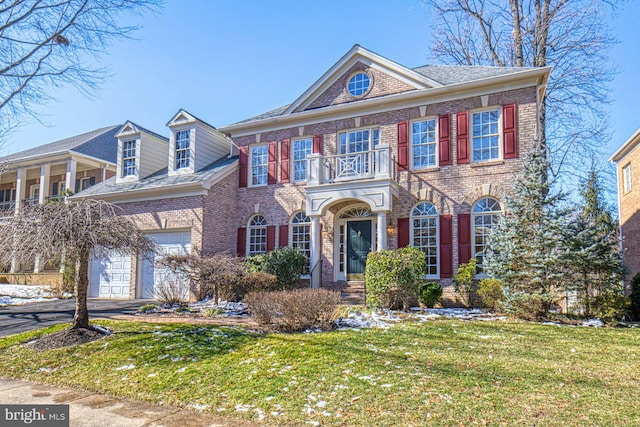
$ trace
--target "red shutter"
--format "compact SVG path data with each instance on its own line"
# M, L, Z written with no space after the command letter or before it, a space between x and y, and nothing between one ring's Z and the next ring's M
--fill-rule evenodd
M237 240L237 255L240 257L245 257L246 255L246 233L247 229L244 227L240 227L239 229L238 227Z
M517 158L518 155L517 150L517 113L516 104L511 104L509 105L504 105L502 113L503 121L503 159Z
M442 215L439 217L440 225L440 278L451 278L453 274L452 257L452 215Z
M450 137L450 118L448 114L444 115L440 115L438 119L439 145L439 166L444 166L452 164L451 160Z
M320 135L314 135L312 139L312 153L315 153L322 154L323 135L319 134Z
M272 251L275 247L275 225L269 225L271 226L267 226L266 243L266 247L267 251Z
M459 265L468 262L471 258L471 221L470 214L458 214L458 245Z
M244 146L239 148L239 187L247 187L248 169L248 146Z
M279 228L279 247L287 247L288 245L288 238L289 234L288 229L288 225L280 225Z
M406 247L409 246L410 240L410 218L398 218L398 248Z
M276 184L277 180L277 142L269 142L268 147L268 185Z
M290 162L289 158L290 142L287 138L286 140L281 141L281 148L280 155L281 159L280 166L280 182L285 183L290 182Z
M399 170L409 170L408 148L409 130L408 125L408 121L402 121L397 123L397 161Z
M459 112L456 116L457 138L457 163L462 164L469 163L469 146L468 123L468 112Z

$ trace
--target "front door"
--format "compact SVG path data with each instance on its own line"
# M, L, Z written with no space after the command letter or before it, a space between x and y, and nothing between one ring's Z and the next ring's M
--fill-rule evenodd
M363 220L359 221L347 221L347 280L364 280L366 261L368 253L372 251L372 224L371 220Z

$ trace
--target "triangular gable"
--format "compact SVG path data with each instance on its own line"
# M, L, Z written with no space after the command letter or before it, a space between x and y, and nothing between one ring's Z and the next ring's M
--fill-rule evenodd
M374 53L356 44L352 49L348 52L317 81L294 102L287 109L283 114L288 114L331 104L322 101L322 96L339 86L340 91L344 85L344 80L355 70L366 67L380 75L398 82L396 92L412 90L420 90L442 86L441 84L395 62Z
M168 128L175 125L179 125L187 123L191 123L197 121L196 117L190 114L183 109L180 109L172 118L167 124Z
M117 133L114 137L119 138L123 136L126 136L140 133L140 131L136 125L132 122L131 121L127 121L123 126Z

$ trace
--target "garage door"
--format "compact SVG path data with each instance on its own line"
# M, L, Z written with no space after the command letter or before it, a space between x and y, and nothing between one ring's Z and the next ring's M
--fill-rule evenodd
M129 298L130 277L131 265L131 256L113 253L108 256L97 259L92 259L90 266L89 277L90 283L89 292L89 296L94 297L117 298Z
M153 261L145 259L143 262L142 286L142 298L156 298L161 287L178 285L187 299L189 292L188 282L184 277L180 277L172 274L166 269L159 266L157 261L165 255L186 255L191 253L191 231L173 232L148 234L147 237L155 241L157 246L157 252Z

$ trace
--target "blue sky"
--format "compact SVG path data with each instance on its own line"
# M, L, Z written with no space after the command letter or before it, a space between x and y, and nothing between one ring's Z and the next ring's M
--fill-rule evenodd
M334 0L312 1L277 0L261 1L242 0L190 1L168 0L161 14L138 17L136 22L143 27L135 34L136 40L120 41L109 48L109 53L101 59L101 65L108 67L112 76L90 100L70 88L59 88L53 94L58 100L36 109L48 127L33 120L10 135L2 154L7 154L98 128L131 120L163 135L169 135L165 124L181 107L217 127L238 121L293 101L356 43L408 67L414 67L435 62L429 59L429 16L419 0ZM606 153L607 157L640 126L637 112L640 89L638 82L640 1L632 1L625 4L610 24L620 41L611 54L611 60L620 70L611 87L613 103L609 107L614 135Z

